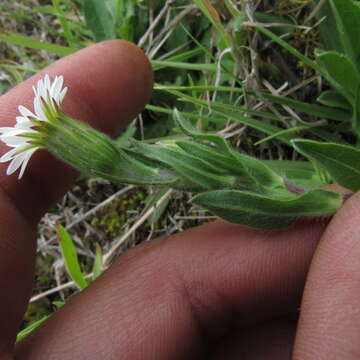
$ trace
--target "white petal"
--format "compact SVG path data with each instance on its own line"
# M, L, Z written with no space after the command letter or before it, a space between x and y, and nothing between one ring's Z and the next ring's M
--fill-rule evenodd
M3 135L14 135L24 132L21 129L13 127L1 127L0 130L0 132L3 132Z
M16 146L21 145L27 142L26 138L17 136L1 136L0 139L8 146Z
M22 177L25 170L28 162L33 154L38 148L34 148L29 150L25 153L26 155L22 163L20 171L18 178L19 180Z
M42 108L42 102L41 97L35 97L34 100L34 107L36 115L36 117L40 119L40 120L47 121L46 117L45 116L44 112Z
M48 74L46 74L44 79L44 83L45 89L47 92L50 91L51 85L50 79Z
M22 121L24 122L20 122L15 125L16 130L17 129L24 130L31 130L34 125L34 123L30 121Z
M19 123L21 123L25 121L30 121L27 117L21 116L17 116L16 118L16 122Z
M60 92L62 88L63 82L63 78L61 75L60 77L56 77L54 82L52 85L50 92L50 96L55 99L56 102L58 102Z
M25 107L21 105L17 107L19 108L18 109L22 116L27 117L36 117L32 112Z
M46 92L43 80L42 79L38 81L37 86L37 90L38 96L45 98L46 96Z
M64 77L63 76L59 76L58 79L59 84L60 82L59 88L61 89L63 86L64 81Z
M25 132L24 129L18 128L0 128L0 130L4 130L0 132L2 132L2 135L0 135L1 140L2 139L8 137L16 136L21 134Z
M67 92L68 88L66 87L60 92L59 96L59 100L58 98L57 102L59 106L60 104L63 100Z
M18 150L18 148L14 148L8 151L8 152L1 156L0 160L1 164L2 162L6 162L10 160L12 160L12 159L16 154Z
M54 90L58 81L58 76L55 76L55 78L52 84L51 85L49 92L51 98L52 96L53 98Z
M14 157L7 169L6 173L7 175L11 175L13 173L20 167L26 156L26 152L24 152Z
M59 94L61 92L63 85L64 80L63 76L59 76L58 81L57 89L58 89L57 93Z
M5 135L12 134L10 133L14 132L15 128L13 127L0 127L0 133L4 134Z

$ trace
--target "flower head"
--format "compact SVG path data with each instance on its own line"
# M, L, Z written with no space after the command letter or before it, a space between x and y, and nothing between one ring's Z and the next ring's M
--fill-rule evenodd
M0 158L0 162L6 162L11 161L6 172L8 176L20 168L18 179L22 177L28 162L35 151L42 147L40 141L41 135L37 129L42 122L52 122L59 116L61 105L67 91L67 87L63 87L63 76L56 76L52 83L47 74L45 77L37 82L37 86L33 88L35 96L34 99L34 113L25 107L21 105L18 108L21 115L16 117L16 124L12 127L0 127L0 139L8 146L12 148Z

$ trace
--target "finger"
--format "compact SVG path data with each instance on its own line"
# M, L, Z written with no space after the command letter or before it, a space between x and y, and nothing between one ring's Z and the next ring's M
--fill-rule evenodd
M117 359L120 353L125 359L199 359L204 346L212 339L222 335L230 328L235 317L240 317L244 326L284 313L298 306L307 268L318 239L324 228L325 224L301 222L286 231L264 232L222 222L217 222L166 238L160 239L134 249L125 254L101 277L83 292L76 296L37 331L19 345L17 359L47 359L51 353L52 359Z
M208 357L215 360L277 360L290 360L292 352L296 326L296 319L292 316L288 316L258 324L245 330L243 329L238 331L234 330L229 337L221 341L215 355Z
M19 114L17 107L21 104L33 111L33 93L32 86L47 73L52 78L56 75L63 75L65 84L69 89L64 101L64 111L76 118L90 123L99 129L110 134L115 134L137 115L149 98L152 86L152 74L149 63L141 51L133 45L124 41L115 40L105 42L84 49L55 63L10 91L0 98L0 122L2 126L13 126L16 118ZM0 171L0 184L2 188L22 213L28 218L35 221L62 195L76 176L75 171L45 151L38 151L32 158L23 178L19 181L16 174L5 176L5 169L9 164L1 164ZM4 153L8 148L1 143L0 151Z
M359 275L360 271L360 224L359 220L360 212L360 193L357 193L346 202L344 206L333 219L322 238L313 260L310 270L301 307L301 315L296 342L294 358L303 360L310 359L360 359L360 318L359 309L360 287Z
M7 93L0 98L0 121L2 126L13 126L18 113L17 106L21 104L32 109L32 85L47 72L52 78L56 75L63 75L69 90L65 100L65 111L77 118L90 123L110 133L114 133L131 120L144 105L149 96L152 82L152 76L148 61L139 49L125 41L110 41L87 48L61 60ZM23 178L19 181L16 175L5 176L4 164L0 169L0 275L0 287L2 291L0 299L0 351L8 351L19 327L31 288L36 243L35 238L36 221L51 204L58 199L76 176L76 172L68 166L55 159L45 151L39 151L31 161ZM5 145L1 144L0 151L6 152Z

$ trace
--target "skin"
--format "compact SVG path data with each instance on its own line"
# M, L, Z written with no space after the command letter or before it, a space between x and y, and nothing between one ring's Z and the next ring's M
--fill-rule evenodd
M300 221L287 230L265 232L219 221L166 238L160 238L130 250L115 262L112 267L83 292L75 296L48 321L18 345L13 344L31 292L36 244L36 224L44 212L60 198L76 178L76 172L44 151L38 151L31 160L22 180L18 181L16 175L5 176L6 164L2 164L0 171L0 328L0 359L104 359L261 359L360 359L360 277L360 220L360 202L356 193L330 221ZM51 77L63 74L69 91L64 104L66 112L110 134L116 134L141 110L149 98L153 80L150 65L141 51L127 42L116 40L94 45L62 59L4 95L0 99L0 126L12 126L18 113L17 106L22 104L32 109L32 85L47 72ZM8 150L1 144L1 153ZM300 307L299 320L296 312Z

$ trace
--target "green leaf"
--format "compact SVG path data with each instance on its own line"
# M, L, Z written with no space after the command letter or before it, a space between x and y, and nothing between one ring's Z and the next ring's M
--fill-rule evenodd
M134 42L134 35L136 23L135 22L135 14L136 10L135 9L137 2L133 0L112 0L113 6L114 19L114 23L116 28L116 34L122 39L132 42Z
M343 95L337 91L331 90L327 90L323 92L322 92L318 98L317 99L318 102L322 104L330 107L334 107L346 110L351 110L351 105Z
M221 22L220 17L216 10L215 9L208 0L192 0L198 7L208 19L217 30L219 33L226 47L231 47L232 45L231 39L229 35L227 33Z
M210 165L212 164L219 171L224 174L232 174L237 176L236 187L244 189L254 188L254 180L248 173L246 169L240 162L235 159L231 151L222 151L215 147L211 145L199 143L194 141L177 141L176 144L185 151L190 154L200 159Z
M169 57L165 58L167 59L159 62L161 63L158 63L159 60L150 60L154 72L158 71L169 66L170 67L174 67L173 64L175 63L179 63L181 67L182 66L191 66L191 63L185 63L181 61L183 60L187 60L196 56L202 53L204 51L200 48L196 48L191 50L185 51L179 54ZM212 66L210 71L215 72L216 68ZM165 64L161 62L165 61ZM207 64L202 64L205 65L209 65ZM196 65L198 64L194 64L192 65Z
M197 120L201 120L206 123L213 122L217 124L224 125L226 124L226 120L222 117L210 116L206 116L194 113L195 112L187 112L181 111L182 116L186 116L187 118ZM154 143L158 141L160 141L164 139L185 139L189 136L182 134L175 134L173 135L165 136L154 138L152 138L144 140L145 142ZM147 105L146 108L147 110L173 115L173 110L168 108L161 107L152 105Z
M128 147L130 139L132 139L133 138L135 134L137 129L135 125L135 122L131 122L127 127L115 140L116 145L123 148L126 147Z
M289 106L294 109L300 112L310 115L318 117L322 117L333 120L349 122L351 121L351 114L342 110L321 106L315 104L311 104L303 102L288 97L276 96L271 94L261 93L265 98L270 100L275 103Z
M225 139L219 135L206 133L206 134L199 131L188 121L184 118L180 112L175 108L173 111L174 118L176 122L176 124L180 127L183 132L191 137L211 142L215 144L225 151L232 151L229 145Z
M61 26L64 32L64 34L69 44L71 45L75 43L74 37L72 33L68 22L65 16L64 15L62 8L61 8L59 0L52 0L52 2L55 14L56 15Z
M180 69L190 70L215 72L216 70L216 64L212 64L192 63L179 62L173 61L169 61L151 60L151 63L153 67L154 71L156 71L166 67Z
M316 14L316 17L320 22L319 26L320 30L321 38L325 44L327 50L333 50L344 53L344 50L340 39L341 35L338 31L334 31L336 28L336 21L329 1L313 0L311 0L311 4L314 9L319 3L321 1L322 3Z
M328 79L335 88L343 95L351 101L355 98L360 82L360 76L358 71L353 62L345 55L332 51L325 51L316 50L315 55L317 60L326 70L328 74Z
M65 302L63 301L53 301L52 304L58 308L60 308L64 306L65 304Z
M211 101L211 108L213 109L220 110L227 113L234 113L250 115L249 114L259 117L283 123L283 121L277 116L269 112L256 110L244 107L244 106L228 104L220 102L215 101ZM194 96L190 96L175 90L167 90L168 92L179 96L181 100L193 103L199 105L208 106L208 102L199 98ZM250 117L246 120L244 116L240 119L246 124L252 127L260 129L262 132L261 121L255 121ZM257 125L251 125L252 123Z
M331 29L331 33L336 32L339 34L339 38L342 44L345 54L350 57L352 61L356 64L358 64L360 59L360 44L359 40L360 22L360 10L358 6L356 6L354 1L350 0L328 0L335 20L336 28L338 29Z
M93 33L95 37L96 41L101 41L115 38L114 27L114 19L107 6L106 5L105 0L84 0L84 13L86 21L87 26Z
M275 188L283 186L283 182L282 178L278 175L260 160L250 156L233 151L234 158L247 170L247 172L253 180L257 187L260 192L264 188Z
M191 124L191 123L184 118L176 108L174 111L174 116L177 123L183 131L194 138L211 142L217 145L223 153L223 156L230 157L234 162L234 164L238 169L234 172L241 177L237 182L237 186L241 187L245 186L246 187L251 186L252 188L273 187L277 187L282 185L282 179L277 175L261 161L257 159L238 152L231 148L227 141L219 135L211 134L204 134L196 130ZM211 163L211 159L206 155ZM230 164L228 160L226 164ZM196 152L195 148L192 149Z
M258 141L253 145L257 146L262 143L268 142L270 140L286 134L293 134L292 136L296 136L292 133L296 133L300 131L307 131L311 133L315 134L321 138L323 140L325 136L333 139L329 141L333 141L336 136L338 142L344 142L344 140L338 140L341 139L339 135L332 133L331 133L324 131L324 128L328 128L330 126L328 125L323 123L319 123L312 125L307 125L297 126L286 129L283 130L279 132L261 139L261 140ZM328 141L327 137L325 141Z
M223 169L224 172L230 172L238 174L241 174L238 163L234 162L234 158L227 152L222 152L216 147L212 145L206 144L201 143L193 141L176 141L176 144L186 152L196 157L200 158L210 164L211 164L220 170Z
M140 161L140 157L136 155L134 156L128 155L132 153L125 148L122 152L119 148L120 155L118 159L114 160L117 161L116 166L117 171L114 171L114 176L112 176L113 180L122 183L139 184L146 185L144 184L160 185L164 185L175 184L178 179L175 174L160 168L153 168L149 166L145 163ZM112 177L106 176L110 179ZM102 175L99 173L100 177Z
M44 50L49 52L53 52L59 55L63 56L71 54L77 51L77 48L61 46L62 45L53 44L35 39L22 35L12 32L6 34L0 34L0 40L11 43L17 45L34 49Z
M290 183L295 185L307 187L316 187L325 185L323 181L319 177L312 165L310 161L302 161L280 160L262 160L264 163L279 175L284 178Z
M308 130L314 135L315 135L325 142L330 142L342 144L348 144L337 130L338 129L332 129L333 126L329 125L330 126L323 126L322 128L318 127L312 127ZM327 130L325 129L330 128Z
M242 115L238 112L246 113L246 110L242 110L235 106L214 102L212 102L211 106L213 113L222 116L227 119L243 124L260 131L270 135L274 134L282 130L282 128L272 125L266 122ZM194 104L208 105L206 101L174 91L168 91L174 94L180 96L181 100L189 101ZM281 140L289 144L290 137L286 136L282 136ZM177 118L176 112L173 117ZM249 113L252 112L250 109Z
M222 175L222 172L215 167L203 161L176 149L172 149L164 146L154 146L145 144L138 142L137 145L139 151L143 154L158 161L162 162L171 167L172 169L190 182L190 184L184 183L186 184L175 184L171 187L195 186L192 184L197 184L200 188L209 190L216 188L224 188L233 186L235 182L235 177L228 175Z
M264 92L258 93L251 91L247 91L247 93L255 96L259 96L278 104L287 105L300 112L313 116L321 117L339 121L350 121L351 117L351 113L341 110L300 101L287 97L277 96ZM207 101L192 96L187 95L177 90L190 90L195 92L210 91L226 92L245 93L244 89L231 87L199 86L194 87L184 86L168 86L156 85L154 90L161 90L166 91L174 95L179 96L181 100L185 100L203 105L207 105ZM220 109L236 112L252 114L276 121L279 121L279 118L270 113L245 108L237 106L233 106L216 102L212 102L216 107ZM147 105L148 108L154 111L159 111L168 113L172 110L159 107L155 107L151 105ZM261 121L252 124L244 123L261 131ZM196 114L186 113L186 117L200 117L200 115ZM267 128L272 130L271 135L276 131L280 131L281 129L277 127ZM248 122L254 119L248 118ZM214 123L219 121L215 118Z
M275 42L301 61L308 66L316 71L321 75L324 75L324 72L322 68L316 62L312 60L308 57L304 55L295 48L278 36L276 35L271 31L266 28L258 26L255 28L264 35L266 36Z
M171 198L172 197L167 197L166 199L161 202L159 206L155 207L154 211L149 216L147 219L147 222L149 226L154 226L158 221L161 217L165 211L168 205ZM145 201L145 208L149 208L156 204L169 190L169 188L160 188L155 191L155 194L149 194L149 195Z
M351 190L356 191L360 189L360 150L354 147L335 143L324 143L308 140L302 140L300 139L292 141L294 148L309 159L317 161L321 166L327 170L334 180L342 186Z
M264 12L256 11L255 15L257 20L262 23L272 23L283 24L280 26L273 26L272 31L278 36L283 36L288 35L294 32L295 28L294 25L295 25L293 20L292 22L290 17L287 17Z
M196 203L207 208L215 214L228 221L266 230L279 229L287 227L299 217L307 217L331 215L337 211L342 205L342 198L340 194L326 190L316 189L304 193L298 196L290 196L287 198L276 199L253 193L235 190L220 190L201 193L193 197L192 202Z
M357 93L356 93L354 106L352 120L352 125L355 132L358 137L359 137L360 133L360 92L360 84L358 84Z
M45 321L49 316L45 316L40 319L32 323L24 329L20 331L17 335L16 340L16 342L20 342L21 341L28 335Z
M80 291L88 286L88 283L83 274L80 268L80 264L79 263L75 246L69 234L63 226L59 224L56 225L57 234L66 269L68 273L71 278L76 284Z

